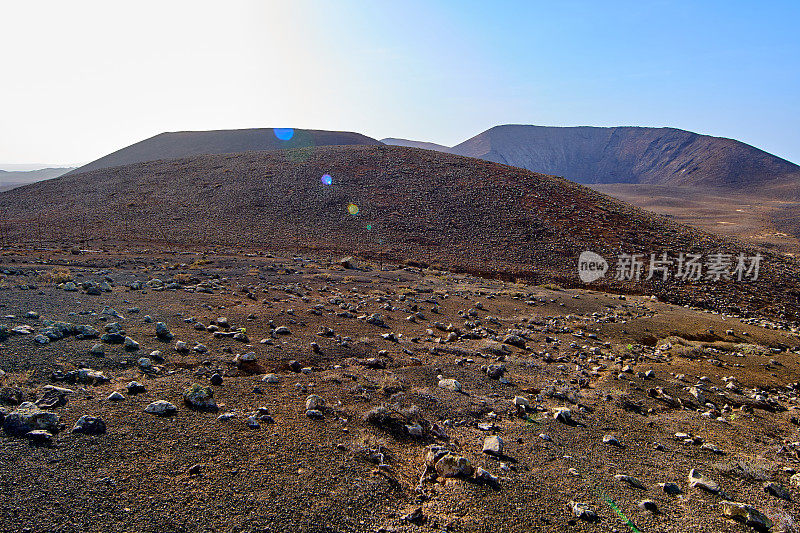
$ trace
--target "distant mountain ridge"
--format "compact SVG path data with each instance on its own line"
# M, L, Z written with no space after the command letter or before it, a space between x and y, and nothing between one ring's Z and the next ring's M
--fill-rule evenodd
M0 190L6 190L15 187L43 180L50 179L60 176L74 169L71 167L63 168L46 168L28 171L10 171L0 170Z
M800 166L736 140L699 134L674 128L622 127L556 127L521 125L503 125L491 128L453 147L441 151L510 165L542 173L561 176L585 184L632 183L736 188L767 187L793 194L800 192Z
M165 132L123 148L73 170L71 174L76 174L99 169L157 160L183 158L192 156L242 152L338 145L381 145L379 141L357 133L349 132L284 128L259 128L251 129Z
M449 147L435 143L429 142L417 141L399 138L385 138L380 140L381 142L388 145L418 148L432 150L450 153L450 149Z

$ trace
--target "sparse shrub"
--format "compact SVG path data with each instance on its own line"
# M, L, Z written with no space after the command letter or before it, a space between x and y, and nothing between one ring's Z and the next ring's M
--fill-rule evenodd
M562 291L563 289L560 285L553 283L547 283L540 285L542 288L555 291Z
M52 270L39 274L39 280L44 283L49 283L56 284L65 283L74 280L71 271L65 267L57 267Z
M190 274L185 272L177 273L174 277L175 282L180 283L178 284L185 285L190 284L191 280L191 276Z
M212 261L205 259L197 259L188 266L189 269L198 269L203 267L204 266L212 263Z

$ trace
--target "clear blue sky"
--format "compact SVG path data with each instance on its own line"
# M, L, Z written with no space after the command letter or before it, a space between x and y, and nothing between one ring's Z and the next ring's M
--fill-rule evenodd
M379 1L142 1L130 2L7 2L0 5L3 20L0 94L6 102L0 127L0 163L81 163L160 132L178 130L284 126L357 131L378 138L403 137L452 145L496 124L669 126L738 139L800 164L800 2L703 1L565 2Z

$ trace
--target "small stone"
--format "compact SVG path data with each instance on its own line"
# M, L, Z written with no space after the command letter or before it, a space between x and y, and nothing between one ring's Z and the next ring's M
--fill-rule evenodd
M77 420L72 432L93 435L102 434L106 432L106 423L100 418L87 415L83 415Z
M311 409L306 411L306 415L308 418L317 419L323 419L324 415L322 411L315 409Z
M163 400L158 400L153 402L146 407L145 412L161 416L168 416L175 413L177 409L175 405L167 401Z
M488 366L486 372L488 376L493 379L497 379L501 378L506 370L505 365L499 364L492 364Z
M262 379L262 381L267 383L274 384L279 383L280 379L276 374L270 373L271 374L266 374Z
M602 441L606 444L614 446L621 447L622 446L617 437L613 435L608 434L603 437Z
M195 383L184 391L183 397L186 404L192 408L204 410L217 410L217 405L213 398L213 389L210 387L203 387L202 385Z
M572 414L570 409L565 407L556 408L553 415L554 419L567 424L573 424Z
M705 476L697 469L692 469L689 474L688 479L690 487L698 487L715 494L720 492L720 487L716 482Z
M483 445L483 453L495 456L503 456L503 441L500 437L495 435L496 436L490 436L485 438Z
M34 444L43 445L48 445L52 443L53 438L53 434L46 430L40 429L35 430L31 430L23 435Z
M518 407L518 408L527 409L530 407L530 402L527 398L520 396L515 396L513 402L514 400L514 405Z
M493 475L485 469L478 467L475 472L475 478L486 483L495 484L499 483L499 478Z
M677 495L682 493L681 488L677 484L669 482L664 483L659 483L665 493L669 495Z
M570 501L568 504L568 506L574 516L578 518L589 522L593 522L598 520L598 516L596 512L589 504Z
M325 400L321 397L317 395L309 395L306 399L305 405L307 410L317 410L321 409L325 407Z
M98 343L92 346L89 351L90 354L93 355L97 356L101 356L105 355L105 350L103 345Z
M641 489L646 489L647 487L638 479L628 475L622 474L618 474L614 476L616 480L627 483L633 487Z
M126 387L129 394L136 394L145 392L146 388L142 384L137 381L133 381L128 383Z
M653 500L646 499L638 502L637 506L644 510L646 510L654 514L659 514L660 511L657 505Z
M764 491L773 496L784 500L791 501L791 494L781 485L777 483L773 482L766 482L763 487Z
M424 436L424 430L422 426L418 424L411 425L404 425L407 434L414 437L421 438Z
M139 350L140 346L138 342L129 337L126 336L124 339L123 346L125 350L130 351L134 351Z
M137 360L137 366L142 370L146 372L150 372L153 368L152 361L147 357L142 357Z
M122 394L116 391L113 391L107 398L108 401L123 401L125 398Z
M291 332L288 327L284 326L278 326L274 331L276 335L289 335L292 333Z
M741 503L723 500L719 502L722 509L723 516L744 522L746 525L762 531L769 531L772 527L772 522L764 515L753 506Z
M448 378L449 379L440 379L438 383L438 387L449 390L453 392L462 392L462 386L457 380Z
M436 461L435 468L436 472L442 477L448 478L447 477L470 476L474 470L466 458L448 452L448 453Z
M172 340L174 336L170 331L166 324L162 322L156 322L156 336L160 339L166 341ZM148 317L144 317L146 322Z
M210 378L210 384L214 386L218 386L222 385L223 381L223 380L222 376L218 373L214 373Z

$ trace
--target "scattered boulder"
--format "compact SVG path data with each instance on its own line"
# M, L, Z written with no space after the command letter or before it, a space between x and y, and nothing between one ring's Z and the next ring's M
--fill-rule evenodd
M691 469L688 478L690 488L691 487L698 487L712 493L716 494L720 492L720 486L716 482L702 474L698 469Z
M184 391L183 397L186 404L192 408L202 410L217 410L217 405L213 397L213 389L210 387L203 387L202 385L195 383Z
M168 401L162 400L157 400L148 405L145 409L146 413L154 414L160 416L168 416L174 414L177 410L176 406Z
M747 525L761 531L769 531L772 527L772 522L766 516L751 505L730 501L724 500L719 502L722 509L723 516L743 522Z
M3 422L3 430L8 434L14 436L23 436L28 433L35 430L44 430L50 432L57 432L59 423L59 416L55 413L44 411L31 402L23 402L13 411L6 416Z
M500 437L495 435L496 436L490 436L485 438L483 445L483 453L495 456L503 456L503 441Z
M791 495L783 486L778 483L774 482L766 482L763 487L764 491L769 494L777 498L783 499L791 502Z
M461 384L457 380L448 378L449 379L440 379L438 383L439 387L449 390L453 392L462 392L462 388Z
M162 322L156 322L156 334L157 338L161 340L168 341L172 340L174 336L170 331L166 324Z
M434 467L437 473L442 477L469 477L473 472L473 468L466 457L459 456L449 452L437 460Z
M93 435L98 435L106 432L106 423L100 418L87 415L83 415L77 420L72 432Z
M589 504L570 501L568 507L574 516L578 518L589 522L593 522L599 519L597 513Z

